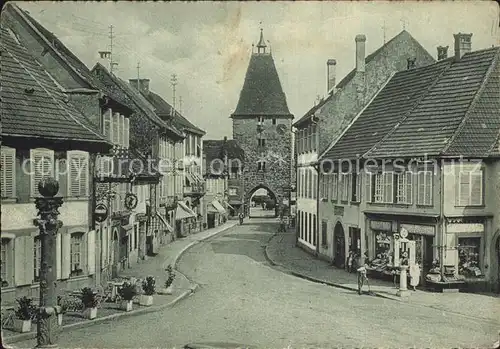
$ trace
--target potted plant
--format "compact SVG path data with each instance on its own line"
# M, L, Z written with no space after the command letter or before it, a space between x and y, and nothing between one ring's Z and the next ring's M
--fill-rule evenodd
M14 331L23 333L31 331L32 320L36 313L37 309L33 303L33 299L25 296L20 298L16 299L18 306L14 313L16 317L13 322Z
M141 294L140 299L140 305L147 306L151 306L153 303L153 295L154 295L156 291L155 278L152 276L148 276L142 283L142 287L144 294Z
M165 294L170 295L173 293L172 286L172 284L175 278L175 273L171 265L167 265L169 266L166 268L167 275L167 279L164 284L165 288L161 290L161 294Z
M135 285L131 283L127 282L126 282L119 288L118 292L120 296L122 299L120 306L121 309L126 311L130 311L132 310L133 298L137 295L137 291Z
M95 319L97 316L97 307L98 303L97 296L92 289L88 287L84 287L81 291L80 298L81 302L82 302L84 310L83 311L84 317L91 320L91 319Z

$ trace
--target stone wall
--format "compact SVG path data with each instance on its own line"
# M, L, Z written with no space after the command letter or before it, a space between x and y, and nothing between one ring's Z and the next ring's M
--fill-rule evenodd
M245 201L248 201L255 190L259 188L265 188L271 191L277 198L284 196L284 192L283 187L291 185L291 145L292 140L291 133L291 118L276 118L276 124L273 126L273 117L268 115L265 119L260 133L267 143L263 147L258 145L259 134L257 117L240 118L233 118L233 137L238 143L245 153L245 171L244 176L245 180L244 184L245 188ZM266 167L265 171L258 171L258 162L261 158L266 160ZM285 125L285 132L281 133L277 128L281 124Z

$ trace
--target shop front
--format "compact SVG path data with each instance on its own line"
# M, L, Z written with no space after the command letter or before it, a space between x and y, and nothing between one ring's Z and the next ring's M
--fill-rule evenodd
M368 222L368 266L373 275L383 278L390 279L399 274L399 267L402 263L402 259L406 259L408 263L414 263L419 265L421 273L420 280L424 280L424 276L432 267L434 258L438 252L434 247L434 241L436 234L436 224L431 222L421 223L410 223L398 217L398 219L392 220L382 220L370 219ZM408 247L408 253L404 255L399 253L399 242L402 241L401 232L405 231L405 239L409 240Z
M209 229L218 226L223 223L225 215L227 213L225 209L218 200L214 200L209 204L207 206L207 228Z
M196 223L197 217L195 213L183 202L179 200L176 210L175 218L176 220L175 232L176 231L178 237L182 237L190 234L193 228Z
M119 272L129 267L129 241L133 226L129 224L130 220L130 213L124 214L118 213L112 216L111 222L112 242L111 251L112 277L114 278L118 277Z

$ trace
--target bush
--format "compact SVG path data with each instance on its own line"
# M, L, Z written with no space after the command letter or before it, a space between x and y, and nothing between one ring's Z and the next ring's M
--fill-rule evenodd
M136 286L131 283L127 282L126 282L119 288L118 292L120 296L123 300L129 301L133 300L133 299L137 294Z
M165 288L169 288L172 284L175 278L175 274L171 265L168 265L167 269L166 267L167 275L167 279L165 282Z
M15 312L16 317L21 320L30 320L34 318L37 313L37 308L33 303L33 299L25 296L20 298L16 299L18 306Z
M152 276L148 276L142 283L142 288L144 292L145 295L151 295L155 294L156 287L155 284L155 278Z
M98 303L97 297L93 290L92 289L88 287L84 287L81 291L80 299L85 309L86 308L93 308L97 307Z

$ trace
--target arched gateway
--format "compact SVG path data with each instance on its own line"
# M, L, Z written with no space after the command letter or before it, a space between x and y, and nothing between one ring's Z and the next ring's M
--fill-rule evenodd
M245 165L243 174L245 199L247 206L252 195L258 188L267 188L276 198L278 204L286 204L291 183L291 166L292 144L291 124L293 116L289 111L286 100L272 56L267 46L261 30L259 43L253 49L245 79L237 107L231 116L233 125L233 137L244 151L245 155Z

